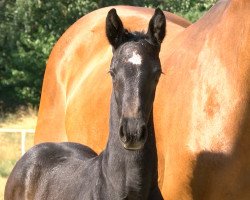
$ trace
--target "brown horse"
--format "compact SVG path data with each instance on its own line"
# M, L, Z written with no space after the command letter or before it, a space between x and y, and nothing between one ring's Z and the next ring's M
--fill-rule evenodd
M217 200L246 200L250 199L250 19L250 0L224 0L218 2L207 14L194 24L185 29L177 24L184 24L181 20L167 14L169 21L167 39L162 45L161 55L162 68L166 75L161 77L156 95L154 110L154 117L159 163L159 185L165 199L172 200ZM105 22L100 20L107 12L106 8L85 16L66 32L55 46L50 57L46 70L36 136L36 143L47 141L78 141L88 145L97 151L103 150L106 140L108 125L107 119L111 81L106 73L111 52L101 30ZM117 9L123 21L134 30L144 26L144 20L151 12L145 9L121 7Z

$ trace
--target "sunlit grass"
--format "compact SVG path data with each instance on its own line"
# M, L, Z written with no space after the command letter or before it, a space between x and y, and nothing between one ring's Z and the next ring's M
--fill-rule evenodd
M33 129L36 127L37 117L37 111L33 109L29 108L27 109L21 109L15 113L10 113L6 114L0 118L0 128L12 128L29 129Z

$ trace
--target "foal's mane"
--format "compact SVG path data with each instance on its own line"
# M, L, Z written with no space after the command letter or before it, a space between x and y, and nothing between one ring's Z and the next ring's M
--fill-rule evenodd
M151 42L150 38L149 40L149 35L143 31L131 31L127 29L124 29L124 34L122 39L122 43L128 42L131 41L137 42L143 40L144 40L152 45L152 46L157 47L159 46Z
M143 31L130 31L127 29L123 29L125 30L124 33L123 42L132 41L133 41L137 42L141 40L145 40L148 39L148 35Z

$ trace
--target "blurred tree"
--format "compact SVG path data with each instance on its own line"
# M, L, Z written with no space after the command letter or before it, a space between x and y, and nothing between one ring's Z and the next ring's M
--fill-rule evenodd
M14 109L19 106L29 104L34 105L38 105L39 101L42 82L46 61L53 45L63 32L80 17L97 8L97 3L90 0L63 0L59 1L43 0L9 0L7 1L2 1L0 9L0 95L0 107L3 109Z
M147 7L158 7L158 6L163 4L164 0L99 0L98 3L98 7L102 7L114 5L129 5Z
M164 2L162 5L163 9L173 13L175 13L184 17L193 22L200 18L206 11L214 5L217 0L164 0Z

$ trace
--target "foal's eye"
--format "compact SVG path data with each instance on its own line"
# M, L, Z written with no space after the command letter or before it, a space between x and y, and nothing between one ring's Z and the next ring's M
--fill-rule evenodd
M163 72L162 71L159 67L158 69L155 69L154 72L155 74L160 76Z
M109 72L112 78L116 77L115 76L115 73L111 70Z
M160 69L156 71L155 76L155 81L158 82L161 75L162 74L162 70Z
M161 74L155 76L155 82L157 83L159 81L160 75Z

